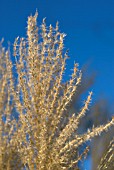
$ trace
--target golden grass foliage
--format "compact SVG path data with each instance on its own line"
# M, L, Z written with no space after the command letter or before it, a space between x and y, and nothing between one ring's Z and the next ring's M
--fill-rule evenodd
M109 147L106 153L101 160L99 167L98 165L98 170L109 170L113 168L114 168L114 137L110 143Z
M114 124L114 119L113 119L105 125L102 125L98 127L94 127L82 135L78 134L77 130L80 124L80 119L85 115L91 101L92 92L90 92L79 113L73 113L69 116L67 112L67 107L72 99L73 96L81 82L82 73L78 68L78 64L74 64L73 72L71 75L71 79L65 83L62 82L63 75L65 70L65 64L68 57L67 51L64 53L64 40L65 34L59 32L58 23L54 29L51 25L47 27L44 19L39 29L37 26L37 18L38 14L37 11L35 15L28 18L27 29L27 38L16 38L14 45L14 56L15 62L11 62L9 49L7 52L1 45L0 50L0 170L14 170L16 169L21 170L25 168L31 170L69 170L78 169L78 162L86 156L88 152L88 147L80 154L78 154L78 148L89 140L107 130ZM17 120L15 117L16 113L18 116Z

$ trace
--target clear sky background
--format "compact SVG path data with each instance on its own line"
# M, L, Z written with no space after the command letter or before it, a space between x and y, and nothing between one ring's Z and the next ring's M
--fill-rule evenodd
M37 8L39 13L38 24L41 24L42 19L45 17L47 18L46 21L48 25L51 24L55 26L56 21L59 21L60 29L63 32L67 34L65 42L65 47L70 49L70 59L68 62L67 69L73 67L74 60L80 64L80 68L87 62L91 61L90 63L89 72L96 71L97 73L96 81L92 89L94 93L94 100L97 100L101 95L109 100L110 106L113 107L114 103L114 0L0 0L0 40L3 36L5 40L4 46L9 40L13 44L15 37L20 36L25 36L26 32L27 18L30 14L34 14Z

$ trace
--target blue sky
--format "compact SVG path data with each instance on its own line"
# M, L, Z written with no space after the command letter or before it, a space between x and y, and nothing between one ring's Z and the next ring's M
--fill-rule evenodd
M58 22L59 20L60 30L68 35L67 36L65 42L65 46L70 49L70 55L71 57L68 63L67 67L73 67L74 60L79 63L81 68L86 62L92 61L91 62L89 70L90 72L93 70L97 72L97 76L95 85L92 88L94 92L94 100L95 100L102 96L108 98L109 102L113 105L114 97L114 37L114 0L94 0L96 1L87 0L33 0L0 0L0 40L3 36L6 44L9 40L12 44L16 36L25 36L26 32L26 24L27 18L30 14L34 14L37 8L38 9L39 15L38 21L40 25L42 20L45 16L47 18L47 22L48 26L51 23L54 27L57 20Z
M16 36L25 36L26 32L27 18L30 14L34 14L37 8L39 13L38 24L41 24L42 19L45 17L47 18L46 21L48 25L51 24L55 26L56 21L59 21L60 29L63 32L67 34L65 42L65 47L70 49L70 60L68 60L67 69L69 69L73 67L74 60L80 64L80 69L86 62L90 62L89 72L96 71L97 73L96 81L92 89L94 93L94 101L101 97L105 97L109 100L109 104L113 106L114 100L114 0L54 0L0 0L0 40L3 36L5 40L5 46L9 40L12 44Z

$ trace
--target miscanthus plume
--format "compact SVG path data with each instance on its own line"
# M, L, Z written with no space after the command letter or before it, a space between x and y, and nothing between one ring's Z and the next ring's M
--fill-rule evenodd
M78 67L78 64L75 63L71 77L69 81L63 83L63 76L65 69L66 60L68 57L68 52L64 48L64 40L65 34L60 32L57 23L54 29L51 24L48 28L44 19L40 27L37 26L37 20L38 12L33 16L28 17L27 28L27 38L16 38L14 44L14 57L12 62L10 55L10 50L5 50L1 43L0 50L0 170L16 170L14 169L22 170L26 169L33 170L77 170L79 161L83 159L87 154L89 149L87 146L81 154L78 149L89 140L107 130L114 124L114 118L106 124L98 127L94 127L83 134L78 134L77 131L80 125L80 121L88 109L91 101L92 92L89 92L83 106L78 113L72 113L72 115L67 112L67 108L71 101L73 96L78 89L78 87L81 83L82 74ZM103 165L99 165L99 170L101 170Z

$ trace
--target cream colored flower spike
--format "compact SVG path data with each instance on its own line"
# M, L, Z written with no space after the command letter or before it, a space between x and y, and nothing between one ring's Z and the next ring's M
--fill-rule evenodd
M14 54L15 62L12 63L10 58L9 51L5 51L1 44L0 49L0 170L24 170L24 168L27 170L78 170L78 162L84 158L85 158L89 150L88 146L80 155L78 152L79 148L87 141L92 139L94 137L99 135L103 132L108 130L114 123L114 118L105 125L93 128L83 135L78 134L77 131L80 125L80 121L83 116L85 116L91 102L92 92L90 92L83 106L78 114L73 113L68 118L68 122L64 124L65 121L68 115L67 110L74 94L78 91L78 87L81 83L82 72L78 68L78 64L74 64L74 68L70 80L63 84L63 76L65 72L65 66L68 54L64 47L64 40L65 34L59 32L58 22L54 29L51 24L48 28L44 19L39 28L37 25L37 20L38 12L33 16L28 17L27 28L27 38L16 38L14 44Z

